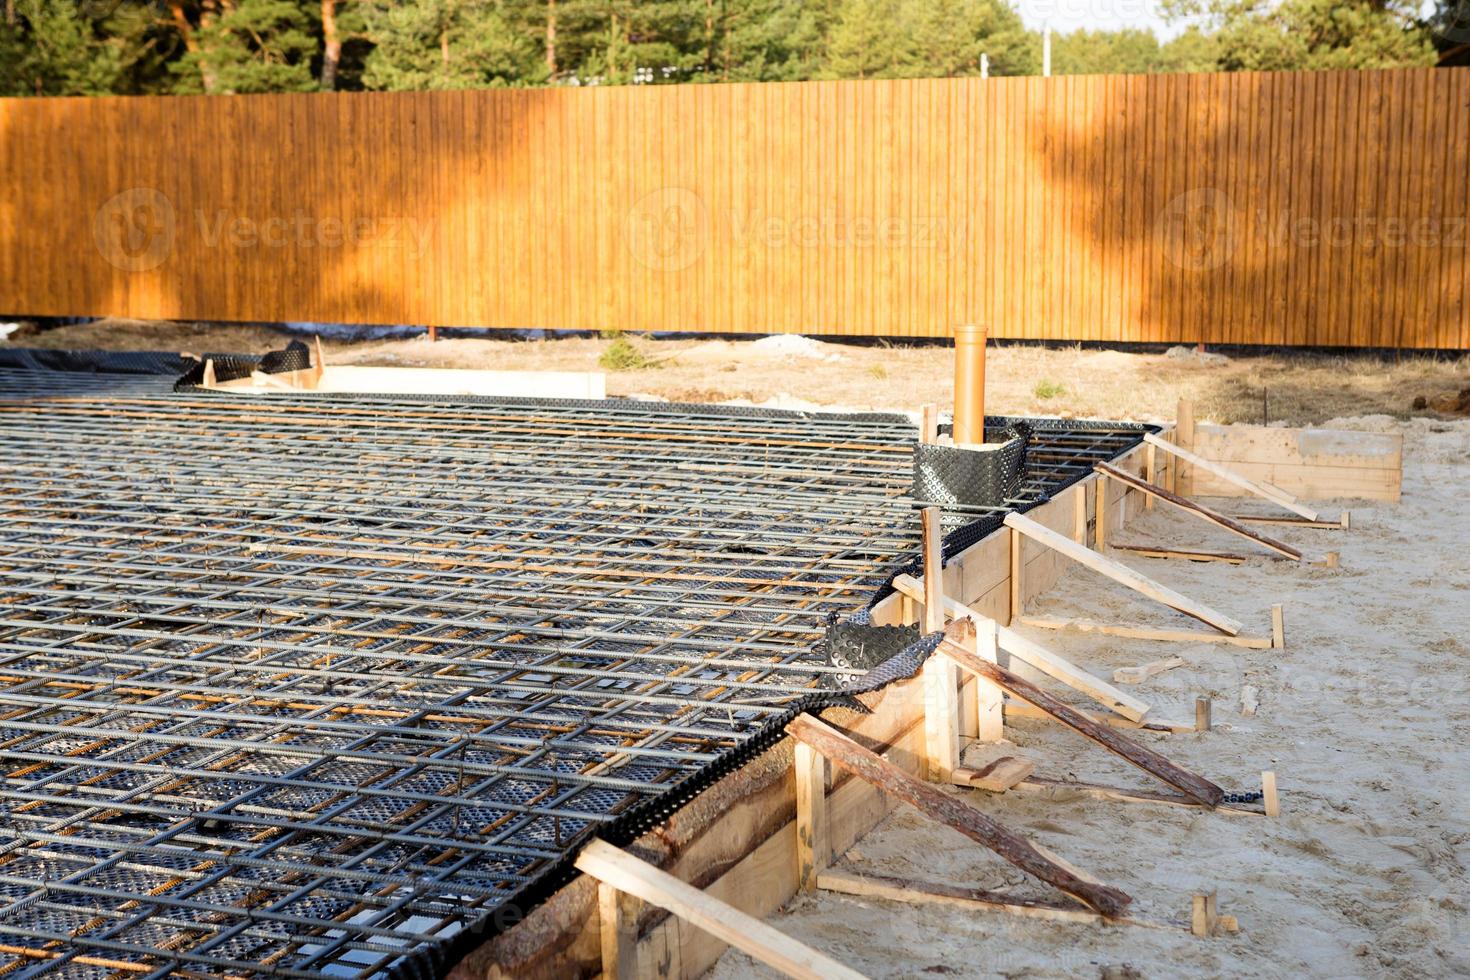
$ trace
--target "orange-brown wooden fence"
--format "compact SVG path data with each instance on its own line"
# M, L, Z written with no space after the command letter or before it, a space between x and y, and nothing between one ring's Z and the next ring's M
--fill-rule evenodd
M958 322L986 323L994 336L1078 340L1470 348L1470 69L1408 71L926 80L423 93L0 100L0 314L73 315L913 336L948 334Z

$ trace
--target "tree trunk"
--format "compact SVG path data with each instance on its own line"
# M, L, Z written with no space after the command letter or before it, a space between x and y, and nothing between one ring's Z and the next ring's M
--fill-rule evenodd
M547 0L547 11L545 35L545 57L550 77L554 78L557 71L557 54L556 43L557 21L557 9L556 0Z
M323 34L323 58L320 81L320 85L323 90L330 91L334 90L342 49L342 43L338 30L336 15L337 0L321 0L321 22Z
M198 55L201 49L197 35L185 12L182 0L168 0L168 6L174 26L180 34L187 52L192 55ZM201 83L206 94L214 93L215 81L212 71L201 61L200 66Z
M16 23L16 14L14 0L5 0L5 20L8 25L13 27Z

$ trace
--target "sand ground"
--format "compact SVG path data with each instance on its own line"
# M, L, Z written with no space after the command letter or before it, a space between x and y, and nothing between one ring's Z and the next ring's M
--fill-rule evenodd
M1137 419L1172 419L1180 396L1195 400L1197 418L1221 422L1283 421L1292 424L1316 423L1335 416L1382 413L1407 418L1416 395L1429 397L1470 387L1470 358L1407 354L1396 360L1367 355L1283 354L1169 357L1165 353L995 344L988 354L987 406L994 413ZM630 337L625 340L654 367L608 372L607 389L610 396L641 395L679 401L744 401L758 404L913 410L928 401L948 410L953 398L952 350L944 346L826 343L780 336L757 342L700 338L670 339ZM432 343L423 335L401 340L324 341L329 363L523 370L600 370L599 361L615 340L586 336L547 340L443 339ZM291 337L270 327L108 320L16 335L8 342L15 346L239 352L259 352L283 346Z
M1464 495L1470 458L1470 423L1374 417L1331 421L1333 427L1404 431L1407 440L1403 501L1397 504L1350 502L1354 526L1350 532L1299 530L1279 535L1310 551L1340 550L1340 569L1308 568L1264 558L1237 567L1127 558L1135 567L1264 631L1271 602L1285 603L1285 651L1154 642L1035 630L1022 631L1104 677L1114 669L1177 655L1186 663L1130 688L1165 718L1189 719L1196 694L1214 698L1214 728L1207 733L1140 735L1150 746L1235 792L1258 789L1261 769L1278 773L1283 815L1275 820L1139 804L953 790L1005 824L1134 896L1137 916L1186 922L1192 894L1216 888L1222 913L1238 916L1242 931L1236 936L1203 940L1180 931L1043 923L998 913L908 905L822 893L798 900L772 920L778 927L874 977L1437 977L1470 976L1470 788L1470 512ZM1044 896L1047 891L967 839L904 806L841 859L838 867ZM1039 774L1144 788L1161 786L1060 725L1027 720L1007 729L1010 745L971 749L970 763L1007 752L1035 758ZM1027 611L1110 622L1188 623L1078 567ZM1157 509L1118 533L1118 541L1189 543L1235 551L1240 543L1188 516ZM732 950L711 973L716 980L768 974ZM1254 715L1243 714L1243 693L1260 703Z

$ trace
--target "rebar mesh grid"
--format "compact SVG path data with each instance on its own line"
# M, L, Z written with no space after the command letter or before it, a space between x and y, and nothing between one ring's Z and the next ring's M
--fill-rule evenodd
M912 423L901 416L809 416L626 404L168 392L162 379L0 370L0 951L2 976L372 976L455 934L639 802L664 794L752 736L831 672L812 651L828 613L859 609L890 569L918 553L918 526L910 499ZM1134 444L1136 430L1038 432L1020 506Z

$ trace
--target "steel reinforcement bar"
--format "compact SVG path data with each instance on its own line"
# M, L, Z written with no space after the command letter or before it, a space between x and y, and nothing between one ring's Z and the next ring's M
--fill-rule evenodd
M909 493L913 424L898 415L809 415L626 403L172 392L161 378L0 370L0 957L0 976L374 976L455 935L642 802L663 796L745 743L833 672L813 651L828 614L854 612L919 546ZM1017 508L1114 457L1140 438L1135 429L1082 426L1037 432Z

